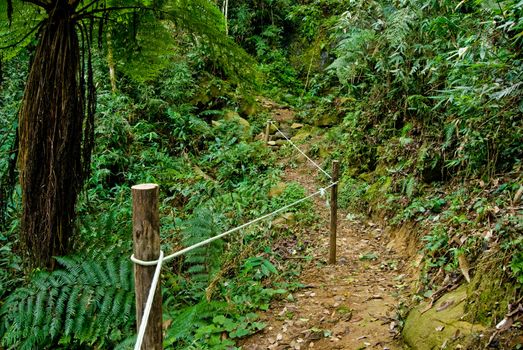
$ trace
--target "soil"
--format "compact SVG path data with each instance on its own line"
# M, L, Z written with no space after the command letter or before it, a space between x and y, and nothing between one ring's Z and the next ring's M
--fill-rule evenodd
M329 240L329 212L324 198L315 197L314 207L319 217L319 231L309 230L310 236L301 239L312 242L312 249L308 249L313 258L306 263L299 280L305 287L297 290L285 299L274 302L269 311L260 316L267 325L265 329L245 340L241 345L244 350L279 349L391 349L405 349L399 338L399 322L397 314L398 307L403 301L412 282L411 276L412 266L409 259L402 255L402 245L395 242L383 225L341 210L338 213L337 264L327 265ZM311 164L300 159L300 155L296 151L295 160L286 159L285 182L297 181L311 194L327 184L318 182L318 170ZM286 119L291 119L286 110L274 114L278 116L285 115ZM293 169L291 165L299 160L301 163Z

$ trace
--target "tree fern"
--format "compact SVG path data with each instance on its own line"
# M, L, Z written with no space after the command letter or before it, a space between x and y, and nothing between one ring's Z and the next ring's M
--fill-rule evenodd
M52 272L38 272L27 286L19 288L9 296L0 310L1 325L0 330L1 345L11 349L40 349L49 348L58 343L69 345L109 346L131 331L134 317L134 295L131 264L127 259L105 258L86 260L81 256L56 258L63 269Z

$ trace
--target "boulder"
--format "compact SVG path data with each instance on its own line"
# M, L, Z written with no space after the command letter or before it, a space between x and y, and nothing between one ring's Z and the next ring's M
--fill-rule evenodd
M223 119L227 121L232 121L240 125L243 132L241 136L247 138L250 136L250 130L251 126L249 122L245 119L241 117L240 117L238 113L234 111L228 110L229 111L225 111Z
M441 349L453 342L457 345L460 341L474 333L478 334L485 331L485 328L481 325L469 323L463 319L465 315L465 301L467 297L467 286L462 286L454 291L448 293L439 299L431 308L427 310L428 303L423 303L409 312L402 332L403 338L408 345L414 350L432 350Z

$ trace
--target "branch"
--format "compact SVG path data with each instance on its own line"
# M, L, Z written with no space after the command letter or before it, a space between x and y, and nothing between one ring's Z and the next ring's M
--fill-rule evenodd
M0 50L12 48L20 44L21 43L31 35L38 29L43 25L44 21L41 21L33 28L21 38L21 39L14 43L10 44L6 46L0 47Z

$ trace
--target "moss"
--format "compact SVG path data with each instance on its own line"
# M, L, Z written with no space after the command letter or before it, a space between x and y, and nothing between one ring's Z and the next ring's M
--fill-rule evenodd
M392 184L392 178L389 176L382 176L370 186L367 190L365 194L365 198L371 203L377 202L384 197L390 188Z
M506 283L506 272L502 270L505 265L503 252L499 251L486 256L477 264L477 268L475 273L468 288L470 298L467 307L467 319L474 322L478 322L487 326L491 326L502 320L508 309L508 304L521 297L521 292L515 284Z
M478 337L478 334L484 331L484 327L480 325L470 323L463 320L465 313L465 301L467 298L467 286L462 286L457 289L443 296L427 311L423 312L427 307L427 303L423 303L408 314L402 334L405 341L414 350L426 350L441 349L444 344L448 345L451 343L469 343ZM447 307L441 307L446 304L451 304Z

